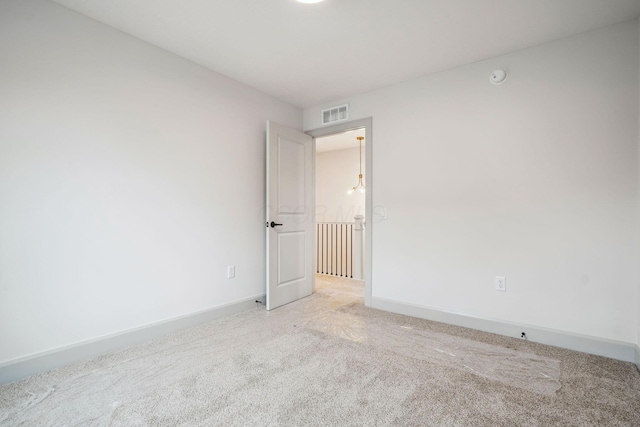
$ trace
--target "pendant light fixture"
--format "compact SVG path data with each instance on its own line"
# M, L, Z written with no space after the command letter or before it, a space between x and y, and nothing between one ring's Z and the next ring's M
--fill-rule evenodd
M360 146L360 166L358 180L358 184L348 191L348 194L352 194L356 191L359 191L361 193L365 193L365 185L363 184L362 163L362 141L365 137L359 136L355 139L359 140Z

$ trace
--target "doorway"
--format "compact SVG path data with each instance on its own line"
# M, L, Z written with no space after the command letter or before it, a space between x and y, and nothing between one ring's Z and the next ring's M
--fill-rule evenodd
M355 215L363 215L364 230L361 234L364 241L362 277L364 281L364 302L367 307L371 307L372 283L372 232L373 224L370 220L373 211L372 196L372 119L369 118L335 125L306 132L322 144L322 139L329 137L328 141L337 143L339 148L342 144L349 150L354 149L359 151L359 143L358 136L362 136L362 167L364 190L359 187L359 170L353 170L350 165L346 171L339 172L341 176L347 174L337 191L344 187L341 195L333 198L332 202L326 203L320 198L320 211L316 212L319 219L332 220L325 222L344 223L352 223L354 227L358 227L354 219ZM337 262L339 258L344 264L334 267L342 267L341 272L344 276L346 268L349 277L354 268L358 270L358 265L346 257L344 251L348 252L350 245L357 242L342 242L346 246L338 248L340 258L335 254L331 253L331 262ZM350 234L346 229L339 230L337 224L333 230L340 235ZM322 262L325 267L327 259L320 260L320 256L316 256L316 263ZM317 166L317 153L314 152L314 161ZM356 187L350 196L346 193ZM315 186L317 190L319 184L316 179ZM356 195L350 201L348 197ZM316 251L318 246L316 241Z

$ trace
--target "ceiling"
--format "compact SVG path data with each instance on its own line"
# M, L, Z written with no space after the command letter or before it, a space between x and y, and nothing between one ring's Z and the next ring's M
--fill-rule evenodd
M316 152L324 152L355 148L359 148L359 142L356 137L360 136L365 137L365 128L361 128L324 137L320 137L316 138ZM362 142L363 150L367 142L364 139Z
M328 0L315 4L304 4L291 0L53 0L58 3L296 106L308 107L511 52L524 48L637 17L640 13L640 0Z

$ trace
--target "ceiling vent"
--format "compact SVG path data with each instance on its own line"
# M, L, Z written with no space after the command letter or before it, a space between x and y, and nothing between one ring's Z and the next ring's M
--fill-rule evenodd
M348 118L348 103L343 105L337 106L322 110L322 124L327 124L335 122L347 120Z

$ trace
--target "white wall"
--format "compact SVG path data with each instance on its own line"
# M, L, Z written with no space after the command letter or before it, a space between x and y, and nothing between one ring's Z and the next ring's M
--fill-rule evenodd
M634 20L390 87L304 110L305 130L320 128L320 109L349 102L351 119L373 117L373 205L387 207L387 221L373 217L373 297L422 305L448 311L631 342L638 340L637 262L634 255L638 177L638 22ZM510 71L509 79L502 86L492 86L488 81L491 70L503 67ZM507 293L494 291L494 276L507 276Z
M636 363L640 370L640 296L640 274L638 274L637 307L636 313L637 317L637 346ZM638 193L637 214L637 230L636 255L636 259L640 260L640 167L639 165L638 170ZM638 125L638 164L640 165L640 112L639 110ZM637 268L640 273L640 271L640 262L639 260ZM639 106L640 104L640 89L638 93L639 99ZM640 80L640 71L637 78ZM638 23L640 29L640 17ZM640 30L638 34L640 38ZM639 42L639 50L640 48L640 40ZM639 62L640 60L640 52L639 54ZM639 70L640 68L640 62L639 64Z
M357 192L348 195L347 191L358 183L359 163L360 148L348 149L316 153L316 222L354 222L354 215L365 215L365 199L364 194ZM363 147L363 160L362 164L363 180L366 186L366 173L364 165L364 145Z
M302 122L302 111L50 2L13 0L0 2L0 341L0 362L259 295L264 293L264 134L266 118L299 129ZM226 265L236 264L236 279L226 280Z

